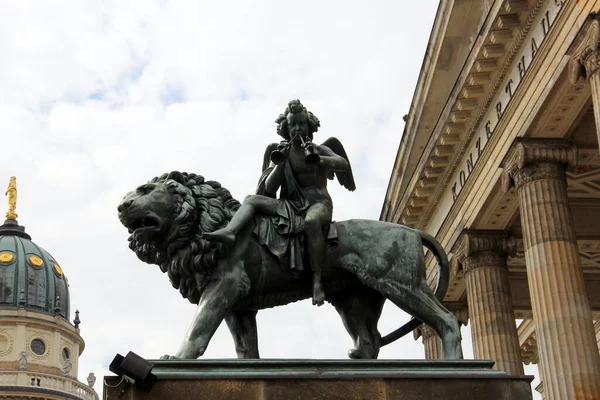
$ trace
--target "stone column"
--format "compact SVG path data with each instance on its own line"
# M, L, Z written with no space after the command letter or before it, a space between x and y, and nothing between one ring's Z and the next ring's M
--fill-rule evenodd
M600 75L597 73L600 68L600 23L596 16L592 16L586 23L575 40L570 52L569 75L570 82L574 84L580 79L585 79L589 80L592 96L598 142L600 146Z
M495 361L494 369L505 371L511 375L523 375L524 372L511 297L508 275L507 257L516 253L516 241L507 231L480 231L464 231L457 242L453 251L456 261L461 265L464 272L475 359L490 359Z
M432 328L425 324L423 324L412 332L416 341L420 337L422 337L422 341L425 349L425 359L429 360L436 359L442 359L442 350L440 337L437 334Z
M520 203L520 215L524 240L527 272L537 339L545 397L550 400L575 399L600 399L600 358L596 346L590 309L585 287L582 268L567 196L566 166L575 166L577 154L575 146L561 139L517 139L502 164L504 171L502 178L504 191L514 185L517 189Z

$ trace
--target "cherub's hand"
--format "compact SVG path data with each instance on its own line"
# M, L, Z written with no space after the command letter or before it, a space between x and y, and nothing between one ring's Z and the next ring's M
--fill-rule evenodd
M289 142L287 141L282 141L278 146L278 152L279 150L286 160L289 154L290 147L291 147Z
M283 141L277 146L276 150L272 151L270 158L271 158L271 162L276 165L281 165L287 160L289 153L289 142L285 141Z

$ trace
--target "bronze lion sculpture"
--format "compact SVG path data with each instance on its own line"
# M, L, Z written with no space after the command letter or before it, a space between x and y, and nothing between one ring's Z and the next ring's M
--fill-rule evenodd
M196 314L179 350L173 358L195 359L203 355L213 334L224 319L231 330L238 358L259 358L256 319L258 310L306 299L311 296L311 273L306 268L297 278L281 267L277 259L253 237L252 225L240 234L235 245L226 245L205 240L201 234L225 227L240 205L217 181L205 181L201 175L175 172L155 178L126 195L118 208L120 222L130 231L130 247L141 261L159 266L182 296L198 306ZM440 302L448 287L448 261L444 251L436 240L426 233L400 225L370 220L349 220L336 223L337 240L328 244L323 278L326 300L335 307L354 342L354 348L349 351L349 358L377 359L379 348L407 334L423 322L432 327L441 337L444 359L462 359L461 338L458 321ZM381 338L377 325L386 298L415 318L390 334ZM433 253L439 264L439 277L435 295L426 282L423 245Z

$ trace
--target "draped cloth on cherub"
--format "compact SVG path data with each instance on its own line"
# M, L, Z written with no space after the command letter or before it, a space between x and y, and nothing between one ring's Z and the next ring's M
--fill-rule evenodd
M260 244L266 246L279 260L280 264L284 270L288 270L294 275L298 274L303 270L304 234L304 222L309 203L300 189L287 160L284 167L284 182L281 186L279 202L275 216L258 215L255 219L255 228L253 232L256 236ZM262 174L257 187L256 194L272 197L275 195L267 193L265 186L267 178L275 167L268 167Z

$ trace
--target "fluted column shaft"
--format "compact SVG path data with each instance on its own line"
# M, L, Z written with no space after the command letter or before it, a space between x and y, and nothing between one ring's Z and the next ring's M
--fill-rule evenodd
M600 51L599 47L600 43L600 23L595 15L586 23L577 39L577 42L572 53L569 67L570 71L569 75L571 83L583 78L589 81L591 90L598 142L600 146Z
M530 139L517 141L513 146L504 165L505 172L503 179L506 188L514 184L518 190L529 286L534 317L545 397L550 400L577 399L600 399L600 358L596 346L590 309L584 284L583 273L567 196L565 165L575 165L576 151L570 144L556 140Z
M419 328L425 350L425 357L427 360L438 359L442 359L442 350L440 337L437 334L432 328L424 324Z
M511 298L506 260L509 254L514 255L516 247L515 239L509 236L509 232L497 231L464 231L457 244L457 249L453 252L463 267L465 279L475 359L490 359L495 361L494 369L505 371L511 375L523 375L524 373Z

